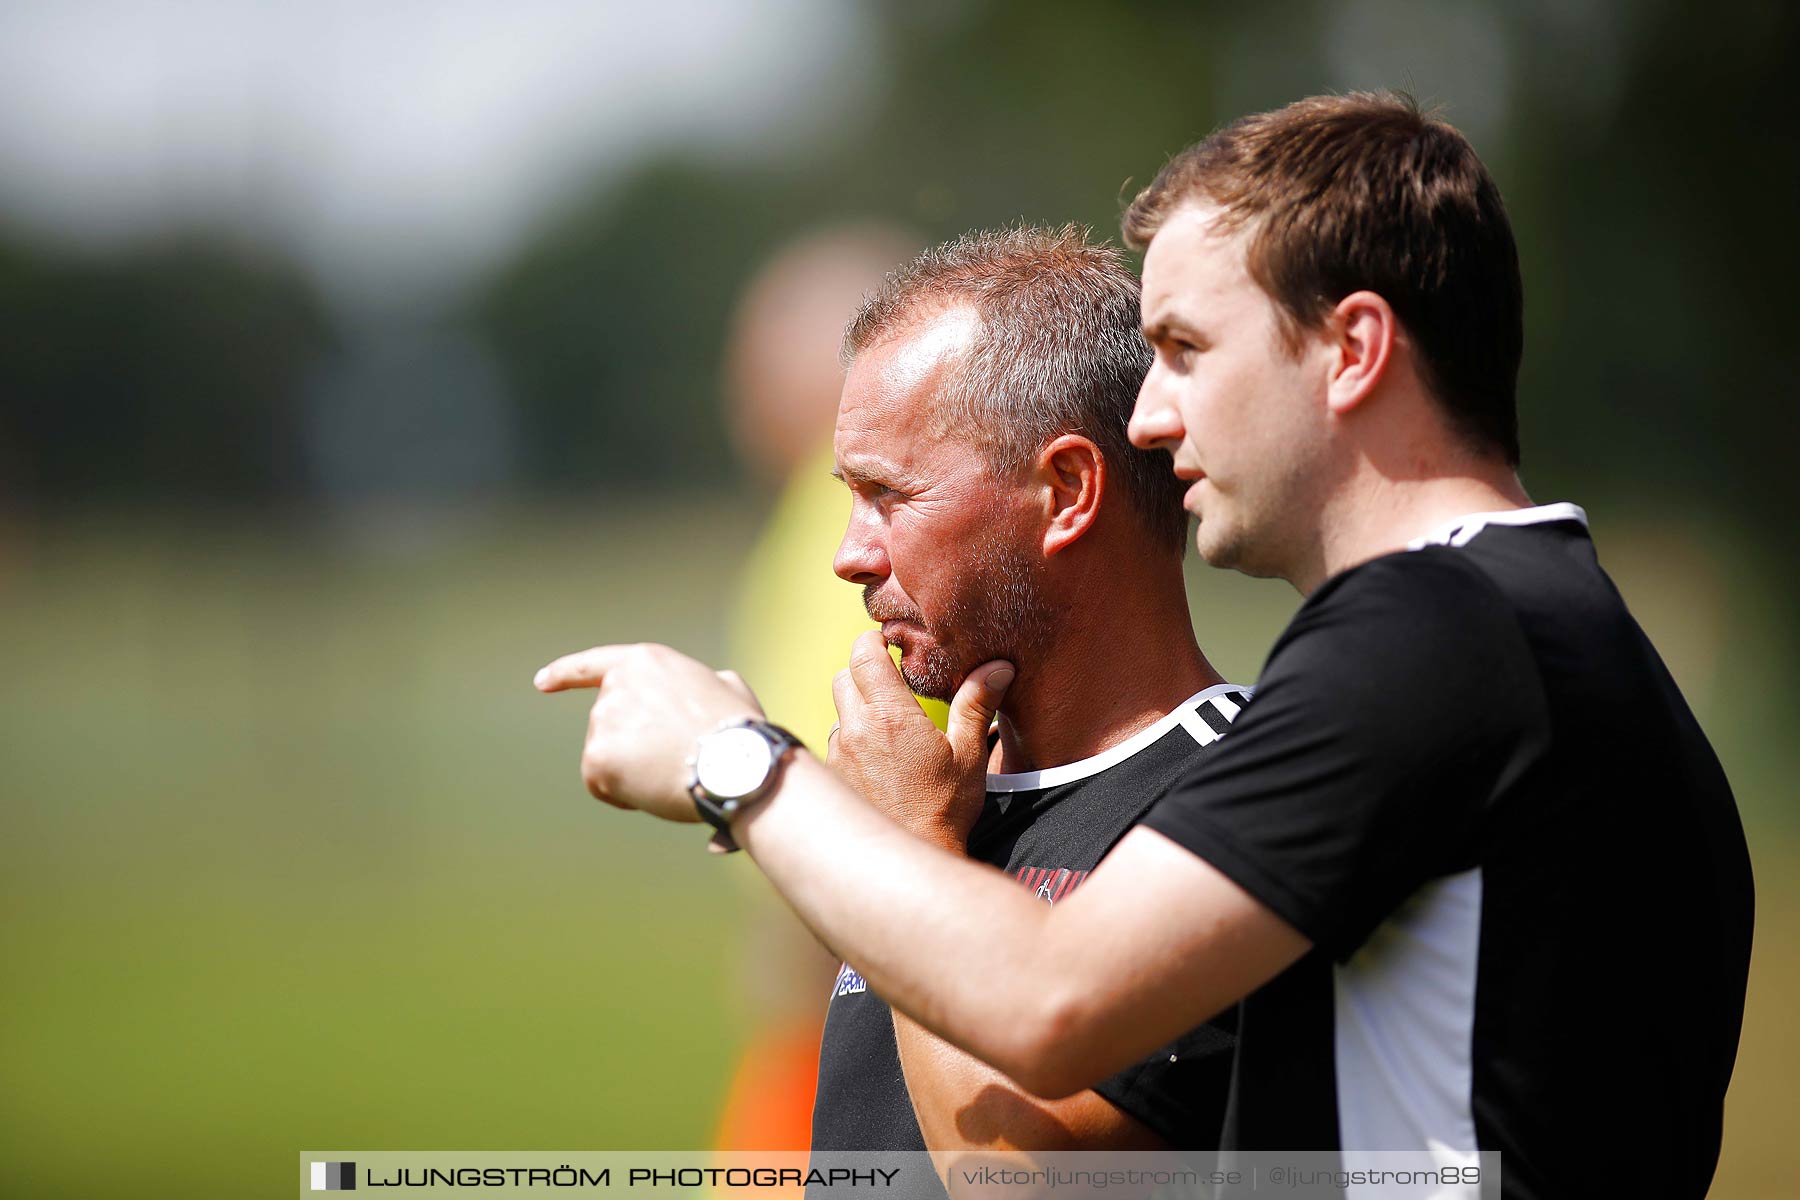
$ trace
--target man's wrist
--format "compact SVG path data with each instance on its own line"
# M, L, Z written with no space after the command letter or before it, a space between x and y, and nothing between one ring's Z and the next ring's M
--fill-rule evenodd
M745 806L732 815L726 836L730 838L735 848L747 849L754 855L755 831L778 806L784 793L798 787L816 786L820 781L816 776L842 783L836 773L802 744L797 744L788 753L779 775L769 790L756 803Z

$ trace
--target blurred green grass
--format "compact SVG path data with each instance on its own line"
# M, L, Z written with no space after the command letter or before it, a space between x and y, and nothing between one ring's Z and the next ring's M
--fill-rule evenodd
M350 539L316 530L114 515L0 543L0 722L1 1063L0 1142L11 1196L238 1195L291 1188L294 1152L310 1146L418 1148L678 1148L705 1145L742 1027L733 995L739 919L757 882L700 852L700 835L601 808L583 794L574 774L586 703L536 695L528 678L550 656L601 641L657 639L722 663L724 615L757 515L735 500L504 512L478 521L365 527ZM1645 521L1602 539L1612 569L1714 735L1750 819L1761 896L1756 971L1716 1196L1790 1195L1800 1156L1786 1126L1800 1099L1800 1038L1788 1017L1800 995L1800 907L1785 683L1793 657L1780 613L1717 531ZM1193 569L1193 607L1203 643L1229 678L1250 680L1297 599L1284 585Z

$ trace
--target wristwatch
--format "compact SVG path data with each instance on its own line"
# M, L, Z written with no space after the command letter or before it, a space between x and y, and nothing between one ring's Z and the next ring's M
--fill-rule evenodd
M738 849L730 837L730 819L746 805L762 797L773 785L790 750L803 745L797 737L784 728L756 718L742 718L700 738L689 764L692 771L688 790L701 816L723 836L718 839L727 850Z

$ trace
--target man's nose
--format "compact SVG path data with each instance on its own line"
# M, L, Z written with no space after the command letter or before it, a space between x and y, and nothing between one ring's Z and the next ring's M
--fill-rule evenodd
M1161 376L1160 365L1153 365L1140 390L1128 427L1128 436L1131 444L1141 449L1166 449L1172 452L1180 445L1184 432L1179 410L1168 398Z
M883 582L891 572L884 547L879 538L860 526L860 514L855 514L837 551L833 566L835 574L845 581L862 586Z

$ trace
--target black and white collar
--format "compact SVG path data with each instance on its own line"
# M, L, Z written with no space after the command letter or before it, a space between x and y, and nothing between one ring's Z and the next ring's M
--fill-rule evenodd
M986 790L991 793L1009 793L1039 790L1068 783L1097 774L1121 763L1160 740L1172 728L1183 725L1201 746L1215 740L1220 735L1200 713L1200 705L1208 705L1227 722L1236 717L1241 707L1229 697L1234 692L1247 697L1253 692L1251 688L1223 682L1205 689L1186 700L1157 722L1128 739L1097 754L1071 763L1035 771L986 775Z
M1586 528L1588 523L1587 513L1580 507L1567 501L1534 507L1469 514L1455 519L1422 536L1409 541L1406 548L1410 551L1436 545L1459 547L1465 545L1489 525L1519 526L1573 520Z

